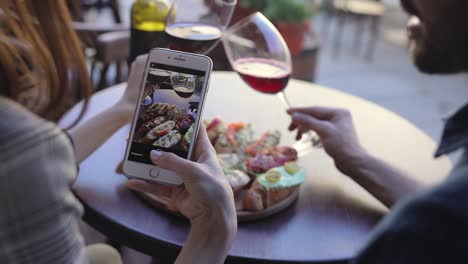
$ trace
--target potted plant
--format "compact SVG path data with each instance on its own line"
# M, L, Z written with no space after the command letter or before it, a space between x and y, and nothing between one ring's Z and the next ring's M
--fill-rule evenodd
M312 12L307 7L304 1L290 0L276 0L274 1L270 1L264 11L265 16L274 24L285 40L289 48L292 55L297 55L303 50L303 46L305 35L310 31L310 19L312 16Z
M239 21L253 13L257 11L263 11L266 7L268 0L238 0L231 22L231 24L234 24Z
M289 48L292 55L297 55L303 50L303 46L305 34L310 30L310 18L312 17L313 13L309 6L306 2L310 2L312 0L240 0L237 7L244 10L250 10L250 13L257 11L261 12L274 24L285 40Z

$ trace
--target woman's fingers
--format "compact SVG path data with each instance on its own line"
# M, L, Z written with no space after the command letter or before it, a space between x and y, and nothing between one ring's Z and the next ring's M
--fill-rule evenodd
M132 179L125 182L125 186L130 189L141 192L149 193L154 195L161 196L169 198L171 198L174 187L166 185L163 185L154 183L150 183L140 180Z
M206 129L204 124L205 123L200 121L200 124L198 136L198 142L201 142L202 145L211 145L211 144L208 137Z
M195 152L194 160L198 161L195 162L182 158L172 153L155 150L150 151L150 157L153 163L160 168L168 170L173 171L180 175L187 185L188 181L189 180L198 175L205 175L195 173L203 168L199 164L204 164L209 166L216 162L217 162L216 154L208 138L205 127L201 124L198 135Z
M150 157L153 163L159 167L168 170L173 171L179 174L183 178L190 176L195 168L196 167L194 163L186 159L180 157L172 153L155 150L150 151Z
M196 145L194 160L196 160L200 162L203 162L212 158L216 156L214 149L209 140L204 123L202 121L200 124Z
M136 86L135 88L141 87L140 86L140 84L142 80L142 77L144 73L144 68L146 63L147 57L147 55L139 55L134 61L131 65L131 68L128 83L129 86Z
M167 208L172 211L179 211L179 204L181 199L186 199L188 194L185 191L185 187L181 186L171 186L154 183L151 183L134 179L132 179L125 182L125 186L130 189L135 191L147 193L157 196L167 198L168 200Z
M169 210L175 211L179 211L181 207L179 205L180 202L188 199L188 193L186 192L184 187L178 187L174 189L171 195L168 205L167 205Z

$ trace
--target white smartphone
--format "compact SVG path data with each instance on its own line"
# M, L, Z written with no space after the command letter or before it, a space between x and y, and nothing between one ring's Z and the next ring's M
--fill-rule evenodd
M143 80L125 154L123 168L124 173L127 177L173 185L179 185L183 183L181 177L175 173L155 166L150 159L150 150L157 150L173 153L185 159L192 159L199 127L202 117L203 108L209 84L209 79L213 64L210 58L202 55L157 48L152 50L148 56Z

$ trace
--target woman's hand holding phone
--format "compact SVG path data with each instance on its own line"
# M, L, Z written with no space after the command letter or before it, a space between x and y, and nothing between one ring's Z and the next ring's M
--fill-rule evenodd
M237 220L233 192L223 173L222 169L217 159L214 149L209 141L204 125L201 124L194 154L195 162L183 159L171 153L152 151L151 158L154 164L161 168L177 172L185 183L178 187L157 184L133 179L126 182L127 187L134 190L172 198L170 206L179 211L190 220L192 227L187 242L175 263L223 263L228 251L231 246L237 231Z
M78 162L85 160L90 155L115 133L120 128L132 120L138 99L140 86L146 63L147 55L141 55L133 63L128 83L125 91L122 97L118 100L116 104L94 116L90 119L82 122L68 131L75 144L75 155Z
M137 105L139 92L144 72L145 72L145 66L147 61L148 55L139 55L134 61L131 65L127 86L124 93L120 99L116 104L114 109L119 110L126 122L131 122L134 114L135 109L135 105ZM144 91L149 94L153 91Z

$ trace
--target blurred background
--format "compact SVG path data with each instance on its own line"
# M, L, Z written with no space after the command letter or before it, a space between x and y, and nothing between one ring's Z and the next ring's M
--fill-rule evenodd
M276 26L286 28L282 32L294 56L294 77L314 82L368 99L397 113L406 118L430 135L435 140L439 139L443 119L465 102L468 97L468 77L463 74L455 76L430 76L419 73L412 63L408 52L406 30L407 15L400 9L399 0L384 0L380 1L368 0L284 0L239 0L238 7L232 20L236 20L255 10L261 10ZM129 34L132 0L68 0L75 11L75 20L82 23L75 23L79 31L86 32L87 51L90 61L95 57L92 70L96 89L101 89L126 79L127 72L125 60L129 55ZM219 46L210 56L214 57L215 68L223 70L228 69L228 63L217 58L222 50ZM199 1L185 0L189 9L196 10ZM299 27L287 28L288 24L307 24L307 28ZM299 48L294 42L303 42Z

